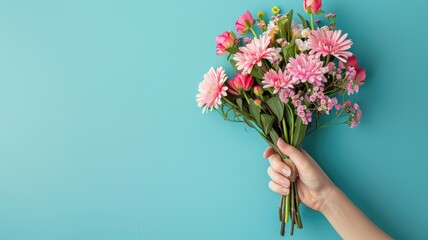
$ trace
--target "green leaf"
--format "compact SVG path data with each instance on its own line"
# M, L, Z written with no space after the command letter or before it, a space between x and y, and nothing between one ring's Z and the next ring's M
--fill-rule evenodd
M288 20L286 26L286 30L288 34L288 36L287 40L289 43L292 39L292 32L291 25L293 17L293 12L292 8L288 14L287 13L287 18Z
M322 11L324 10L320 10L315 13L314 14L318 15L326 12Z
M283 118L284 114L284 105L280 100L278 96L274 96L267 100L266 103L278 119L278 122L281 122Z
M243 102L241 98L237 98L236 101L237 105L239 106L240 110L243 110L243 106L242 108Z
M302 24L305 29L307 28L311 28L309 26L309 23L302 15L298 14L298 15L301 20Z
M231 54L234 54L238 52L239 51L238 46L233 46L229 48L224 49Z
M263 70L258 67L259 66L254 66L250 74L251 75L254 77L258 78L259 79L263 79L264 75L264 74Z
M236 61L232 59L231 58L230 62L233 68L236 72L240 72L237 68L236 63L237 65L237 61Z
M267 134L272 130L273 123L274 119L271 115L267 114L261 114L261 121L264 133Z
M296 53L295 39L293 39L288 45L282 48L283 53L284 57L286 63L288 63L289 58L292 57L294 58Z
M277 25L279 30L279 38L283 38L286 39L287 37L287 30L286 25L288 21L289 20L285 17L283 18L282 18L278 21Z
M296 147L298 147L302 144L304 137L306 134L307 125L306 125L303 123L301 118L297 116L295 123L294 135L292 141L292 145Z
M249 110L251 115L258 124L260 125L260 108L255 105L253 101L250 101L249 104Z
M251 120L246 117L243 117L245 122L246 122L246 124L252 128L256 128L255 127L251 121Z
M274 129L272 129L269 134L271 139L274 144L276 144L277 140L278 140L279 136Z

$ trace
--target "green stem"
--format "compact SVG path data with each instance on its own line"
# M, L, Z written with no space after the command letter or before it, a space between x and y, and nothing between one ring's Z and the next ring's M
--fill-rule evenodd
M314 30L314 20L313 13L310 14L311 24L311 29Z
M295 192L296 202L297 214L296 212L297 220L297 225L299 229L303 228L302 222L301 220L299 204L300 204L299 201L299 194L297 190L297 184L298 183L294 182L295 186Z
M330 55L327 55L325 65L323 66L327 66L327 65L330 61Z
M285 217L286 215L285 219L285 223L286 221L288 224L289 219L290 209L290 195L287 195L286 198L286 206L285 211L286 209Z
M240 108L238 106L233 103L228 99L226 98L222 98L232 106L236 108Z
M287 127L285 122L285 118L283 118L282 121L283 128L284 134L284 140L287 142L289 142L287 131Z
M248 104L250 104L250 101L246 93L245 92L244 90L243 93L243 94L245 98L246 99Z
M256 39L257 37L257 35L252 27L250 29L253 34Z
M283 207L284 197L285 196L281 195L279 206L278 208L279 212L279 221L282 221L283 217Z

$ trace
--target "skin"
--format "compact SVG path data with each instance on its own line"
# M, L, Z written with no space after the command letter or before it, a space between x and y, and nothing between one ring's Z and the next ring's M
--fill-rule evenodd
M279 150L289 157L295 165L298 174L297 185L300 200L307 206L322 213L328 220L333 227L343 239L351 240L370 239L392 239L368 219L346 196L329 178L312 157L304 150L300 151L292 146L287 144L280 138L277 143ZM267 170L268 174L272 180L269 183L269 187L272 191L285 195L289 193L290 181L289 179L291 171L290 167L285 164L277 153L269 146L264 153L264 157L269 159L271 165Z

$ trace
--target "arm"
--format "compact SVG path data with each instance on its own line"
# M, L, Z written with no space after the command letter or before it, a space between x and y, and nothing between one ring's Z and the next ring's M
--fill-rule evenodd
M297 185L300 199L304 204L313 209L321 212L328 220L333 227L343 239L351 240L356 239L392 239L374 224L350 201L342 191L335 186L321 168L307 152L298 150L290 145L287 144L280 138L277 143L279 149L290 158L295 165L298 173ZM268 174L273 179L269 183L269 187L274 191L281 194L288 194L290 183L289 178L292 169L283 162L281 158L272 148L268 148L264 153L264 157L269 159L271 165L268 169Z

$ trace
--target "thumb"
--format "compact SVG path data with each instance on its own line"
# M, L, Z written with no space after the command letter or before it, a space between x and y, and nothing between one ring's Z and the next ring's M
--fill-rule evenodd
M308 158L300 151L296 148L288 144L281 138L279 138L277 142L277 145L280 151L289 157L296 167L299 172L305 171L306 168L308 168L309 164Z

